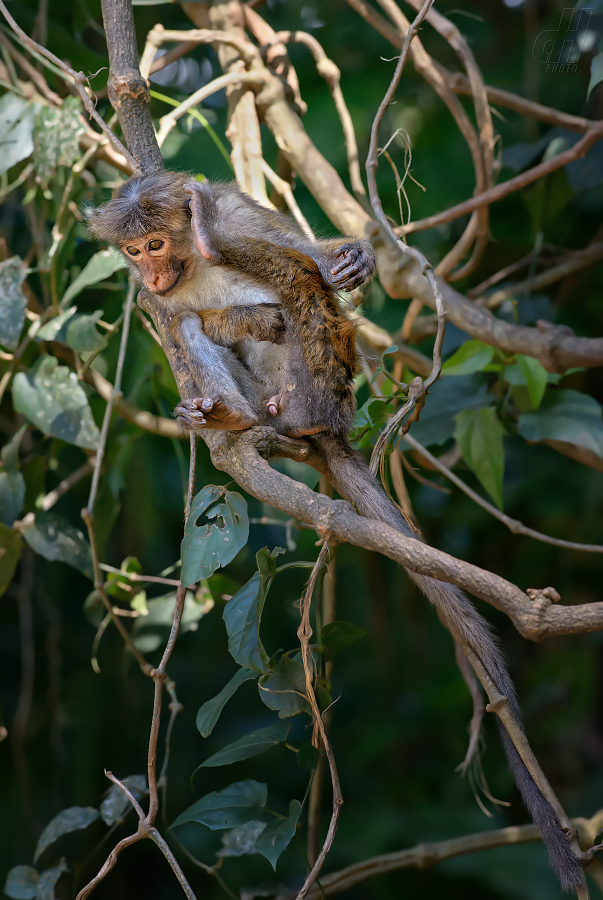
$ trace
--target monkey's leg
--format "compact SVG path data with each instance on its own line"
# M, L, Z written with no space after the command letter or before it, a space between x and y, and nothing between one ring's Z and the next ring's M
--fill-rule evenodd
M201 394L198 398L182 401L175 410L182 425L190 430L197 431L208 429L225 430L243 430L259 423L260 419L245 396L254 397L257 391L253 378L232 352L213 343L203 330L200 317L195 313L178 316L177 325L171 330L182 348Z

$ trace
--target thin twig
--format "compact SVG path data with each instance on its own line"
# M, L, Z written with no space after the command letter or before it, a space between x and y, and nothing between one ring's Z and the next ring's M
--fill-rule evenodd
M542 542L567 549L597 553L603 553L603 545L585 544L552 537L530 528L521 522L506 515L479 495L436 457L432 455L429 451L410 434L406 434L404 440L421 456L427 459L429 463L444 475L480 506L508 527L513 534L521 534Z
M140 167L134 158L103 120L96 110L92 101L88 95L85 85L89 81L82 71L78 73L48 50L29 37L20 27L9 12L2 0L0 0L0 9L11 28L18 36L27 48L40 54L72 79L75 86L89 115L99 126L113 144L115 149L124 156L134 172L140 173Z
M268 179L273 185L285 201L291 213L303 231L311 241L315 241L316 239L311 227L302 212L297 203L290 184L279 176L262 157L261 164L262 170Z
M325 726L316 699L313 686L314 676L313 660L309 643L313 632L310 623L310 609L313 592L319 572L328 557L328 545L325 540L311 574L302 600L301 611L301 622L297 632L300 641L304 671L307 698L311 705L315 726L320 734L329 765L333 789L333 806L331 818L324 844L313 866L295 900L303 900L316 880L334 840L339 815L343 802L336 764Z

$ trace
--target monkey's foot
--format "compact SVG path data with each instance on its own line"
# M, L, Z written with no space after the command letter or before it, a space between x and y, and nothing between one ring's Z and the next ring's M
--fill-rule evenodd
M365 248L357 243L345 243L334 252L333 256L341 260L331 268L331 283L338 289L350 291L362 284L375 273L375 260L369 245Z
M179 424L188 430L197 431L209 429L235 431L244 430L257 424L253 417L244 411L231 406L221 399L207 397L205 398L196 398L182 401L175 409Z

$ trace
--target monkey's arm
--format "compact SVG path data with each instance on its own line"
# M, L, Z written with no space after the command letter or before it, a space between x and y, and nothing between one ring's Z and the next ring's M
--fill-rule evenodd
M261 341L267 341L278 344L284 343L286 331L282 313L277 304L262 303L253 305L232 306L221 309L212 309L200 310L193 313L201 319L203 333L214 343L224 347L229 347L238 340L248 337ZM180 330L180 324L183 318L191 315L191 312L183 312L173 317L170 327L173 335L177 338Z
M314 260L325 283L333 289L351 291L373 277L376 271L376 261L370 242L361 240L345 242L340 239L332 239L313 242L299 230L295 222L288 216L278 211L263 207L250 197L239 190L236 184L217 184L191 182L184 188L190 193L200 192L210 195L214 202L215 215L211 224L225 234L243 239L261 239L285 248L297 250Z

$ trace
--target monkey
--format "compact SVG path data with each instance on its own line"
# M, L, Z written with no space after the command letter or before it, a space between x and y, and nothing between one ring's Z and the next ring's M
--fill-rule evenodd
M336 302L335 289L360 284L373 274L374 258L362 242L309 242L285 216L262 208L232 185L193 182L178 172L129 179L109 202L92 213L88 221L92 234L120 248L141 279L144 289L160 296L172 318L171 331L184 352L201 395L181 402L175 410L183 427L199 433L208 428L239 431L257 424L271 424L280 434L307 439L319 461L317 466L360 515L387 523L407 538L419 538L347 438L356 408L353 379L356 369L355 330ZM458 635L476 657L501 696L506 697L521 729L521 713L511 678L488 625L457 586L407 570L411 578L432 603L453 635ZM525 804L546 843L552 867L565 891L574 891L585 884L581 864L569 841L576 838L541 792L501 722L497 722L510 767Z

